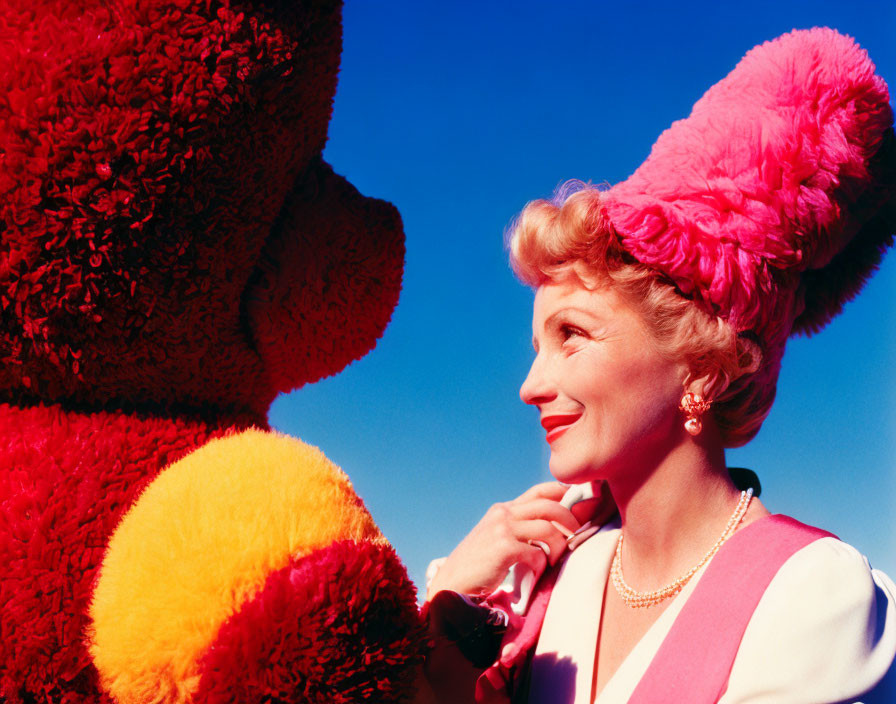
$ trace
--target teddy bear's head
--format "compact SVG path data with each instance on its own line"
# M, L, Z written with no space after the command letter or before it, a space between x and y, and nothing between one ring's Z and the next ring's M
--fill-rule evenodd
M0 392L5 397L90 405L111 401L127 405L233 408L263 412L277 393L336 372L368 351L385 328L398 297L404 255L400 218L392 205L363 197L322 161L341 48L340 2L191 0L11 0L0 11Z

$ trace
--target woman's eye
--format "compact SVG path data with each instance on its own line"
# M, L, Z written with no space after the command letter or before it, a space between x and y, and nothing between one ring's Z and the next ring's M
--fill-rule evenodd
M583 334L581 330L573 326L567 325L563 325L560 329L561 335L563 340L566 341L572 338L582 336Z

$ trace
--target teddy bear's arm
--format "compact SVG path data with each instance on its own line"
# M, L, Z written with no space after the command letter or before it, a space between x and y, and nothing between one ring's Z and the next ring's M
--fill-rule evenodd
M422 644L413 589L391 547L382 536L344 475L314 447L275 433L254 430L213 441L168 468L150 485L113 534L91 605L90 649L105 689L118 701L190 702L209 701L260 701L267 692L278 691L280 701L325 702L398 701L410 693Z

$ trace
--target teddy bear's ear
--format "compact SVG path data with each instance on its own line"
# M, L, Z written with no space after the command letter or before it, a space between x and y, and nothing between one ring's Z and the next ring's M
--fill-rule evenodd
M335 373L371 350L388 323L400 293L404 255L404 239L401 218L392 204L365 197L321 160L305 171L285 204L267 241L254 276L244 296L243 307L249 321L255 348L262 358L275 391L287 391Z

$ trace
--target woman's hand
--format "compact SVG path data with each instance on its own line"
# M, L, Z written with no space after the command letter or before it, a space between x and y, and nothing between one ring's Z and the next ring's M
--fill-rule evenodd
M492 593L504 579L513 563L526 563L539 573L548 563L556 564L567 548L567 536L573 533L586 521L599 526L615 513L616 507L605 483L595 487L594 498L576 504L571 511L559 504L567 488L555 481L534 486L514 501L493 505L480 522L442 564L429 586L427 598L431 603L423 608L434 607L432 599L439 591L448 590L472 596ZM415 704L459 704L473 701L476 681L483 670L471 662L454 640L443 632L444 626L430 616L428 620L433 646L419 679L419 687ZM548 550L540 548L537 541L544 544Z
M481 520L449 556L439 569L428 589L427 598L431 598L439 591L446 589L469 595L486 595L494 591L504 579L510 567L516 563L524 563L540 574L548 562L553 565L559 560L566 548L566 537L579 529L579 522L572 512L558 504L567 487L556 482L548 482L534 486L513 501L493 505ZM547 546L546 551L538 544Z

